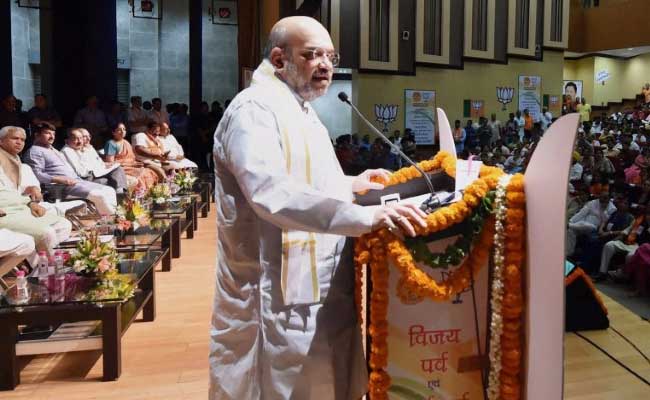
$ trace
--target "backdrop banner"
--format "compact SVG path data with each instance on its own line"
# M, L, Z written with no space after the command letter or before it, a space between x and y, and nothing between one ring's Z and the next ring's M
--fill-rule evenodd
M527 76L519 75L518 102L518 108L522 113L527 108L534 121L539 121L541 116L542 100L541 76Z
M427 90L419 90L405 89L405 128L411 129L415 136L416 143L419 145L430 145L435 144L436 139L435 124L435 113L436 105L435 100L436 98L435 91Z

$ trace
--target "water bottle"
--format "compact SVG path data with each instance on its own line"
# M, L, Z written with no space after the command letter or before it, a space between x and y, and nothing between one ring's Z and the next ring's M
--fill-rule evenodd
M48 282L48 277L49 273L48 268L49 262L47 254L45 251L39 251L38 254L37 269L37 273L39 281L39 285L47 286Z
M65 280L64 259L62 251L56 250L54 257L54 269L55 267L54 276L54 285L53 283L54 292L53 297L55 301L62 301L65 297Z
M21 271L16 272L16 304L26 304L29 300L30 296L27 284L27 280L25 276L25 272L21 270Z

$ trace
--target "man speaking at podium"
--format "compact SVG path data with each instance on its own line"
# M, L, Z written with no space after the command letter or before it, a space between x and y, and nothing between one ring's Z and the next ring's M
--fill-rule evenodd
M353 204L353 193L371 189L382 189L383 185L370 182L370 177L388 174L382 170L369 170L356 177L345 177L337 161L327 132L309 102L325 94L331 82L333 71L339 60L327 31L314 18L290 17L281 20L272 28L263 61L253 75L251 87L241 92L230 105L216 131L214 149L218 221L218 248L215 297L211 331L210 365L211 369L210 398L214 400L299 399L359 399L366 391L367 375L354 303L354 280L352 243L345 237L356 237L377 228L398 226L408 234L414 234L413 222L424 226L424 213L414 206L399 205L364 207Z

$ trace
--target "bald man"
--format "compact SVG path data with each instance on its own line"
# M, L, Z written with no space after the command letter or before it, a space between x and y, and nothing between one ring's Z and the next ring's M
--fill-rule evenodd
M318 399L357 400L366 392L367 374L354 302L354 277L352 243L346 237L356 237L377 228L401 228L408 234L414 235L413 223L424 226L423 213L415 207L398 205L366 207L353 204L353 193L370 189L382 189L383 185L369 182L372 176L386 176L386 170L369 170L356 177L345 176L336 159L327 130L319 120L310 102L326 93L339 58L324 27L309 17L291 17L279 21L271 31L264 59L253 75L251 86L239 94L229 106L214 135L216 190L218 198L218 238L217 275L211 334L210 364L211 370L210 399Z

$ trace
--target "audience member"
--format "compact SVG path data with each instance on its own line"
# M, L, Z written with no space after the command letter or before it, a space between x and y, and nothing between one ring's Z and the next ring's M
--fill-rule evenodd
M575 215L569 220L567 235L567 247L566 251L569 256L573 255L578 241L581 237L595 234L600 226L607 221L616 210L616 208L612 203L608 192L602 192L598 198L589 202Z
M457 154L461 154L463 152L465 143L467 136L465 129L461 127L461 120L455 120L453 129L452 134L454 140L456 152Z
M524 129L525 131L525 120L520 110L516 110L516 115L514 121L516 122L517 126L517 133L520 141L523 141L525 134Z
M578 99L576 106L576 109L580 115L580 120L582 123L586 122L590 122L591 118L591 105L587 103L586 99L587 98L583 97Z
M162 109L162 102L160 98L153 98L152 101L152 110L148 113L149 119L160 124L165 123L169 124L169 116L166 110Z
M109 128L116 125L120 123L126 123L128 119L126 114L124 111L124 105L116 100L111 103L110 109L106 116L107 125Z
M641 93L643 97L644 101L643 106L646 107L650 107L650 83L646 83L642 88Z
M190 128L190 118L188 114L188 108L187 104L177 104L174 110L174 112L170 117L170 122L169 126L173 132L174 135L177 140L184 149L188 149L189 142Z
M24 127L24 122L16 108L16 99L12 94L4 96L0 103L0 128L7 126L11 126Z
M477 135L479 139L479 145L481 149L488 148L491 143L493 134L491 129L488 125L488 120L484 117L479 117L479 127L477 131Z
M74 118L74 126L84 128L91 132L96 141L92 143L94 147L101 147L103 144L103 135L107 129L107 122L105 113L100 109L98 107L98 98L92 94L86 101L86 106L77 112Z
M47 97L43 94L38 94L34 97L35 106L28 111L27 117L29 125L34 125L46 122L58 128L62 127L62 122L58 113L48 105Z
M162 123L160 129L159 139L163 146L163 152L168 153L167 160L172 168L176 169L193 168L198 168L197 164L185 157L183 148L176 139L168 124Z
M164 148L158 137L160 133L160 125L154 121L147 123L147 128L145 132L138 133L131 138L132 144L137 160L141 162L148 168L156 172L160 181L164 181L166 177L165 169L170 168L167 160L168 152L165 152Z
M66 144L61 151L78 176L87 181L108 185L114 189L119 194L124 193L127 186L127 180L124 171L119 164L112 164L108 167L103 161L93 147L86 144L90 141L89 134L88 139L84 139L85 133L82 128L70 128L67 132Z
M8 126L0 129L0 188L16 191L17 194L30 197L31 201L39 204L47 210L54 210L58 215L63 216L69 211L84 207L85 203L79 200L71 201L62 201L54 203L44 202L39 182L32 170L28 165L22 163L18 155L23 151L26 139L26 134L24 128Z
M524 109L524 137L531 140L534 123L533 117L530 114L528 109Z
M415 135L410 128L406 128L404 132L404 136L401 141L402 150L408 158L414 159L415 158L417 147Z
M3 186L0 190L0 229L6 229L31 236L34 240L37 251L46 251L53 256L53 249L61 242L69 238L72 227L71 223L63 217L58 216L55 210L48 211L36 202L31 200L29 196L20 195L17 191Z
M82 180L67 162L65 156L52 146L55 138L55 128L46 122L34 126L34 144L23 156L24 162L30 166L41 184L58 184L65 185L64 195L85 198L93 202L102 215L109 215L114 214L116 206L116 194L114 189L108 186Z
M149 118L146 112L142 108L142 100L140 96L132 96L130 100L131 100L131 106L128 110L128 129L130 133L134 134L144 132L146 131Z
M112 139L107 142L104 149L105 161L109 163L115 162L120 164L127 175L136 179L137 181L136 189L142 193L159 181L159 176L156 170L146 167L143 163L136 161L136 156L131 145L125 138L126 132L125 124L121 123L111 127L112 135Z
M604 279L609 269L611 261L616 254L624 254L626 261L630 260L640 246L650 243L650 209L637 218L631 226L624 230L623 234L616 239L606 243L603 248L599 273L595 278L598 280Z
M207 159L209 153L211 154L212 149L214 129L212 129L216 121L210 121L209 106L207 102L202 102L200 105L199 112L192 115L192 122L191 153L194 159L202 170L207 170L209 167L209 163Z
M551 124L553 120L553 116L551 112L549 111L547 107L543 107L542 112L542 114L540 118L541 128L545 132Z

